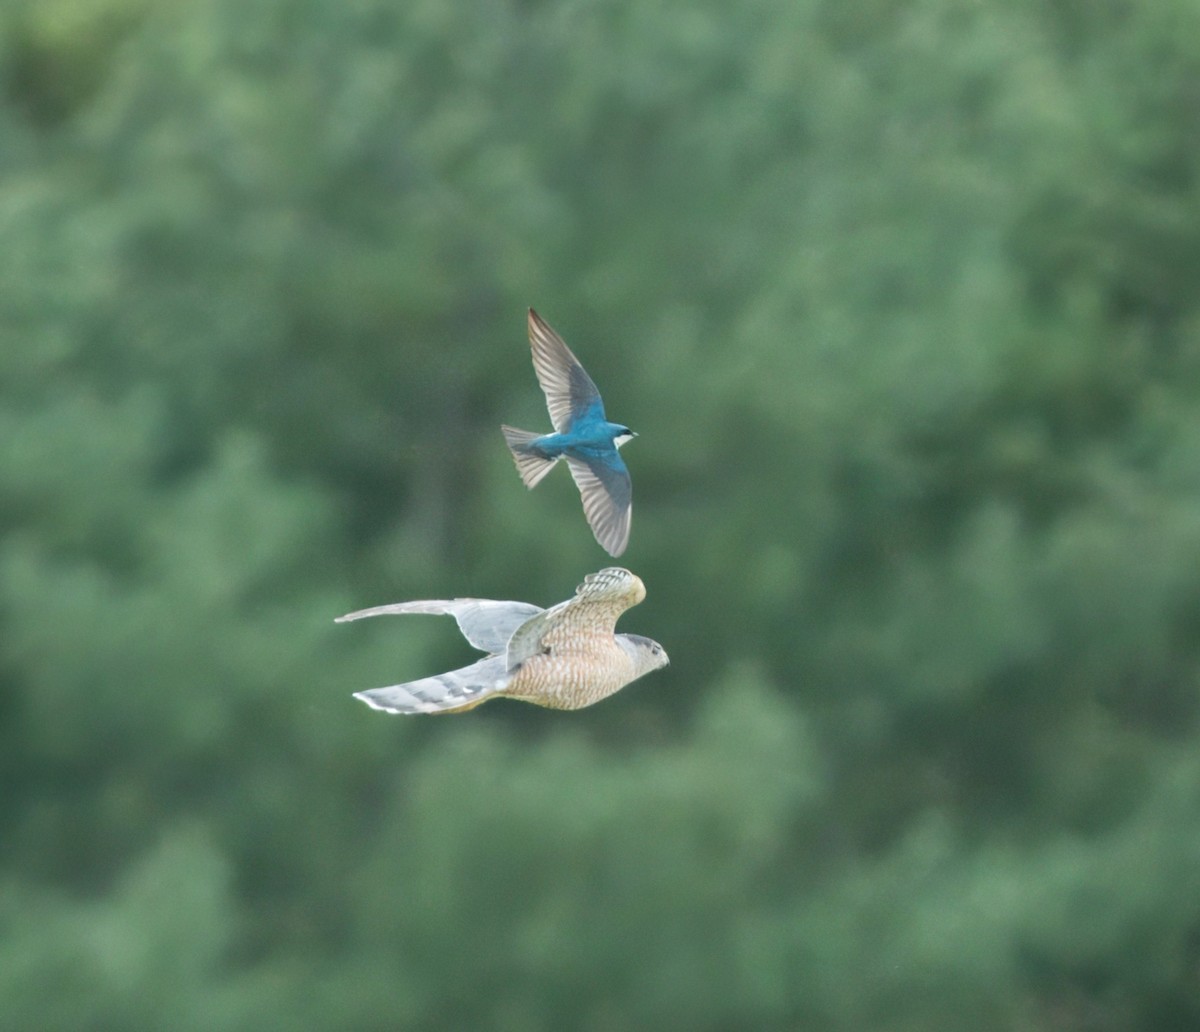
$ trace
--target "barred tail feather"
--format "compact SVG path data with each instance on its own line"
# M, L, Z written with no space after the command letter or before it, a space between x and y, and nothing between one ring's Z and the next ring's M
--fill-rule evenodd
M531 451L529 445L542 435L504 425L501 429L512 455L521 478L527 488L532 489L542 480L558 461L558 457L547 458Z
M467 667L411 682L355 693L355 697L373 708L384 712L409 714L422 713L451 713L469 710L500 693L509 681L506 660L501 656L490 656Z

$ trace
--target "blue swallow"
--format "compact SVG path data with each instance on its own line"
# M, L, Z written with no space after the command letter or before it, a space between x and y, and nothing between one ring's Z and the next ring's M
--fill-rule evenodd
M582 497L585 515L598 543L613 557L621 555L627 547L631 521L631 477L617 449L637 435L626 426L607 421L600 394L581 364L555 331L530 308L528 315L528 329L536 376L545 395L555 433L542 435L506 426L501 428L522 480L529 489L534 488L563 457Z

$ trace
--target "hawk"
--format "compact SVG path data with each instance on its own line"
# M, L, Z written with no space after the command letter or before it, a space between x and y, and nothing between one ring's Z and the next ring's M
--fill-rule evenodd
M645 674L670 662L662 645L638 634L614 634L616 620L625 610L643 601L646 593L642 580L626 569L613 567L586 576L573 597L546 610L529 603L470 598L404 602L369 608L337 618L340 623L383 614L453 615L466 641L489 655L469 666L411 682L355 693L355 697L376 709L391 713L450 713L467 711L492 698L508 697L555 709L579 709L600 701Z

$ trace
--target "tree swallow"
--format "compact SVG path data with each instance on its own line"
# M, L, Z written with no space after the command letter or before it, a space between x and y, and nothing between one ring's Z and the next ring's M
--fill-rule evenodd
M555 433L542 435L504 425L501 429L526 488L534 488L560 459L564 458L582 497L585 515L598 543L613 557L623 554L628 544L631 519L631 477L617 449L637 435L626 426L607 421L599 391L572 352L550 326L531 308L528 314L528 329L536 376L545 395Z

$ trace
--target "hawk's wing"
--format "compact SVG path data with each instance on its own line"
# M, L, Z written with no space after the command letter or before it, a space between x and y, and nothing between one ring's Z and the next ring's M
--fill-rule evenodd
M459 670L433 676L402 684L355 693L355 697L377 710L392 713L426 713L453 712L472 708L504 688L509 679L503 657L494 655Z
M554 330L531 308L528 313L528 328L534 367L540 385L546 397L547 405L553 426L558 433L566 433L581 415L589 412L595 419L604 420L604 409L598 390L578 360Z
M541 608L527 603L483 599L463 598L464 599L418 601L387 604L354 612L338 618L336 622L346 622L379 615L408 614L453 615L466 640L476 648L494 655L504 653L514 632L532 617L543 612Z
M529 619L514 632L507 649L507 666L510 673L532 656L547 653L556 641L577 634L589 635L598 634L613 635L616 621L620 614L645 599L645 588L640 578L625 569L612 567L587 575L573 597Z

